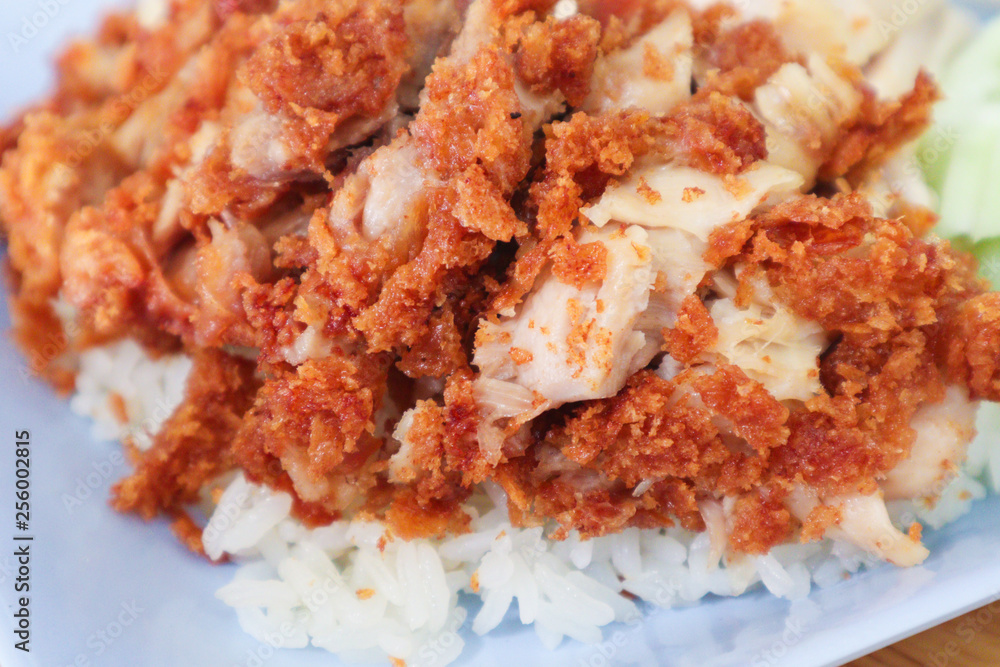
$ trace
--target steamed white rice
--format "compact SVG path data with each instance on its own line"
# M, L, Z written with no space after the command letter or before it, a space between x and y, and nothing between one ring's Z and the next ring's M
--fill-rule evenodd
M70 402L70 408L75 413L92 419L91 436L98 441L123 441L129 439L142 450L147 449L152 443L151 437L174 411L183 399L186 379L192 364L186 355L172 355L157 359L151 358L142 346L131 340L123 340L106 346L94 348L80 355L75 393ZM122 420L114 404L120 401L123 406L126 419Z
M203 535L206 552L215 559L227 554L241 564L232 582L217 592L217 597L234 609L243 629L259 641L285 648L319 646L349 661L384 662L391 657L412 667L447 665L461 654L467 613L459 594L478 596L483 604L471 621L471 632L483 635L500 625L514 606L521 624L532 625L544 645L553 648L567 638L587 643L602 642L602 628L613 622L633 620L642 612L623 592L654 606L670 607L694 604L708 594L733 596L760 585L779 598L805 598L814 586L829 587L877 559L854 546L833 540L777 546L768 555L728 559L713 545L711 529L699 534L679 529L627 530L617 535L582 541L574 532L565 542L547 540L543 528L519 529L509 523L504 492L493 484L484 485L465 508L472 517L471 532L444 540L394 540L379 523L347 520L310 530L290 516L291 497L250 483L238 474L227 486L213 509ZM83 353L72 409L95 420L94 435L104 440L131 436L143 447L181 399L191 361L180 355L152 360L136 343L123 342ZM994 435L1000 425L1000 405L983 403L977 423L981 435L971 444L965 468L943 490L937 503L892 502L889 509L896 525L904 529L916 519L935 529L959 517L1000 481L1000 447ZM120 422L111 403L115 393L125 400L129 423Z

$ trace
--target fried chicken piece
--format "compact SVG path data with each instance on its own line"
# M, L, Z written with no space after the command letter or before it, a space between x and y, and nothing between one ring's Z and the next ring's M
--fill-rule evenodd
M220 115L222 129L219 139L201 164L185 177L184 186L195 214L218 215L230 209L245 218L266 208L296 179L322 180L329 157L340 149L364 142L396 114L396 91L406 69L407 32L402 9L393 2L327 2L312 0L282 5L275 13L262 16L251 28L255 47L239 70Z
M112 16L96 39L66 52L57 93L0 136L0 218L9 237L20 338L51 377L70 385L74 349L130 335L154 350L183 350L197 358L186 399L115 494L115 507L143 515L169 514L179 538L198 550L197 526L185 510L202 488L230 468L293 496L293 514L310 526L348 516L384 520L399 537L442 536L468 528L463 502L486 480L504 487L515 524L555 526L554 538L674 525L710 532L713 552L763 553L793 536L842 538L901 565L920 562L924 548L890 524L882 498L932 495L961 457L978 398L1000 398L1000 309L966 257L924 234L931 216L901 204L869 206L889 159L925 125L936 90L925 76L900 101L878 100L859 69L882 45L866 7L834 12L818 0L695 9L676 1L587 0L575 16L556 16L552 0L209 1L176 0L166 13ZM816 21L829 23L823 41L800 37ZM61 330L69 308L74 308L71 337Z
M330 517L336 517L351 509L357 509L365 503L367 492L376 486L379 467L372 465L382 446L382 437L375 432L385 424L377 423L385 389L388 360L384 355L348 355L342 350L335 350L323 359L308 361L294 370L274 369L255 399L232 444L233 456L251 481L269 483L294 492L298 498L321 509Z

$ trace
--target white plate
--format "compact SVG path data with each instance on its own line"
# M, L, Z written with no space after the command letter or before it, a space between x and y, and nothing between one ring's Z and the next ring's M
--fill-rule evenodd
M106 503L110 484L127 472L124 465L115 465L118 445L92 441L87 422L71 414L66 403L28 373L26 363L6 338L0 344L0 605L0 663L5 667L119 666L124 667L308 667L340 664L330 654L315 650L276 651L242 634L233 613L212 594L232 577L232 566L213 566L185 551L161 521L150 524L113 512ZM513 614L486 640L462 630L468 645L459 664L488 665L716 665L816 667L839 664L976 607L991 604L991 615L1000 611L1000 497L976 503L973 512L942 530L924 533L932 555L923 566L906 570L881 566L793 604L758 591L736 599L711 598L695 608L651 611L641 624L607 628L603 645L595 647L566 642L555 653L546 652L531 630L521 627ZM122 2L114 0L34 0L23 3L4 3L0 12L0 115L5 117L43 92L51 80L48 57L69 33L91 29L102 8ZM31 430L32 470L31 654L15 650L12 630L13 576L13 471L15 431ZM10 34L19 34L26 20L41 24L46 24L15 52ZM943 656L928 655L923 664L944 664ZM7 331L10 325L4 308L0 330ZM59 8L51 18L44 14L45 5ZM91 493L79 504L66 500Z

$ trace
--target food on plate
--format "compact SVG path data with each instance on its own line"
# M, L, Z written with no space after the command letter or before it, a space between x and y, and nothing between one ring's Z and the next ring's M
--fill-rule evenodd
M482 634L499 625L513 602L546 644L601 640L600 626L635 615L634 597L665 606L711 593L737 595L758 582L788 598L835 581L867 558L909 567L925 560L918 509L970 491L960 472L981 402L1000 400L1000 299L977 274L975 259L934 235L933 199L916 165L914 144L928 125L939 91L907 39L937 23L950 26L936 52L943 61L970 28L946 5L927 1L903 26L892 24L890 3L755 0L734 5L664 1L426 0L154 0L107 19L95 39L74 43L60 59L57 89L3 133L0 216L8 241L15 334L35 368L127 445L136 469L114 487L112 506L148 519L163 516L194 552L249 562L219 595L258 638L287 625L286 647L312 644L352 658L386 658L420 665L428 643L463 624L462 589L483 599L471 629ZM458 639L434 659L446 663L462 648Z

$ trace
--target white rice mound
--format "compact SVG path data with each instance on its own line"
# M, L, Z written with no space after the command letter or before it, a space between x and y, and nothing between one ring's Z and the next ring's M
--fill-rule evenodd
M616 621L632 621L642 612L623 592L658 607L690 606L709 594L733 596L760 585L776 596L795 600L807 596L813 586L829 587L877 559L848 543L833 541L778 546L767 555L726 558L712 540L713 529L697 534L679 528L643 530L632 528L616 535L581 541L575 532L565 541L548 540L544 528L517 529L509 523L504 492L494 484L483 485L465 508L472 518L469 533L442 540L394 540L380 523L345 520L310 530L290 516L291 496L249 483L241 474L229 480L202 535L207 554L214 559L227 555L241 563L232 582L218 591L216 596L235 610L242 628L261 642L286 649L315 645L351 662L383 662L392 657L412 667L446 665L460 656L464 643L460 632L468 613L458 593L480 597L482 604L470 627L479 636L499 626L516 600L517 615L523 624L532 625L545 646L555 648L565 637L587 643L602 642L602 627ZM181 399L190 361L181 355L152 359L134 342L123 342L83 353L72 409L95 420L94 436L103 439L131 436L144 445ZM981 434L970 447L966 465L934 504L907 502L889 504L894 523L904 528L917 519L935 529L961 516L1000 481L1000 445L994 436L1000 425L1000 406L983 402L977 424ZM120 424L110 403L115 392L126 401L129 424Z
M99 441L124 441L129 439L142 451L152 445L152 437L172 414L183 399L186 381L193 362L185 355L177 354L153 359L143 347L134 341L126 339L109 345L89 349L80 355L74 395L70 402L70 408L75 413L92 419L91 437ZM127 420L123 422L114 406L119 399L124 405Z

